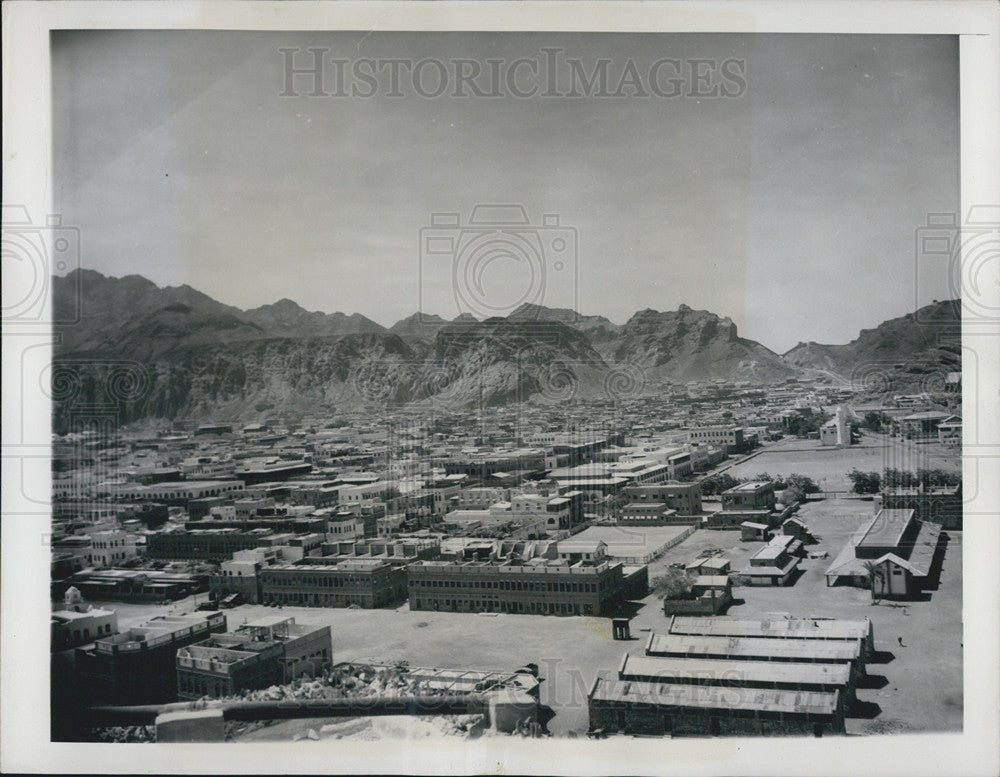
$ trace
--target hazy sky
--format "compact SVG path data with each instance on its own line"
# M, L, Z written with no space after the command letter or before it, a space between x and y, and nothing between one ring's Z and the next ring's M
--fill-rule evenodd
M621 324L639 308L674 309L681 303L731 317L744 335L782 352L801 340L847 342L864 328L949 294L946 277L915 290L914 233L929 213L959 210L958 38L942 36L678 35L146 32L53 33L55 208L82 233L82 265L116 277L136 272L161 285L189 284L223 302L246 309L287 297L311 310L359 312L387 326L419 308L451 318L458 314L452 280L455 263L447 253L421 258L421 232L435 212L460 212L464 224L476 203L521 203L535 227L545 214L558 214L566 242L556 266L549 241L543 244L545 286L530 284L529 263L503 258L486 267L483 291L502 306L530 289L544 291L533 301L602 314ZM579 58L588 75L604 57L614 89L631 60L645 85L652 62L681 60L682 89L691 90L690 59L745 61L746 91L736 97L451 97L422 98L402 70L403 97L389 97L387 69L373 98L284 96L284 47L302 48L295 64L308 64L307 46L329 48L326 59L441 59L500 60L504 76L518 57L545 63L544 47L560 47L560 77L567 78L566 58ZM521 66L518 83L546 85ZM334 66L325 68L323 87L336 90ZM438 70L427 67L424 90L434 90ZM295 88L305 96L311 78L296 77ZM558 234L551 228L535 232L544 243ZM659 86L676 72L661 69Z

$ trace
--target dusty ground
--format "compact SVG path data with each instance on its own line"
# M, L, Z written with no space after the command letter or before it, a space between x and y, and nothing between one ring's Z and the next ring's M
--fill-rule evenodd
M860 444L843 449L821 447L818 441L787 438L767 445L758 453L730 467L723 466L718 468L737 478L748 478L764 472L776 475L802 474L813 478L823 491L849 491L852 486L847 474L853 467L863 471L881 471L888 468L914 471L925 468L938 468L956 472L961 471L961 461L954 451L950 451L936 443L921 445L877 435L865 434Z

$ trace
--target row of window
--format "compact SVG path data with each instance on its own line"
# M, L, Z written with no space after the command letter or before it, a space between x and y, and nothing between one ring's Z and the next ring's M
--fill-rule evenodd
M325 575L321 576L303 575L265 575L262 579L262 584L266 586L300 586L329 588L334 587L355 587L362 586L369 587L374 585L377 581L372 575Z
M315 606L346 606L352 604L356 604L363 607L373 607L373 599L372 595L358 594L318 594L299 592L265 592L264 599L265 604L281 604ZM374 601L374 606L378 606L383 601L391 601L390 597L386 596ZM403 598L403 593L399 592L398 598Z
M410 579L409 583L410 587L421 588L449 588L511 590L535 592L559 592L570 593L595 592L606 587L603 580L598 583L582 583L515 581L487 581L458 579L460 580L430 580Z
M181 693L218 698L230 694L229 685L227 681L215 679L211 680L205 677L180 674L178 678L178 683Z
M470 601L451 599L414 599L412 609L440 611L445 610L471 612L493 612L564 615L594 615L594 606L590 604L555 602L494 601L488 600Z
M111 625L109 624L97 625L95 629L95 636L99 636L103 634L111 634ZM82 631L82 638L86 640L90 638L90 632L89 628L84 628ZM77 629L72 632L74 640L81 640L81 631Z

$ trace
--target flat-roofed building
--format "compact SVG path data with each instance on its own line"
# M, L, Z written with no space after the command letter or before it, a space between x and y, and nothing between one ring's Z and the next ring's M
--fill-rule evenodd
M943 530L963 530L963 500L960 486L928 489L920 488L900 488L884 490L876 499L876 503L887 509L913 509L917 520L929 521L940 525Z
M684 483L678 482L668 482L652 485L629 485L625 490L626 497L633 504L656 503L664 504L664 508L675 511L678 516L697 516L702 513L701 484L697 482Z
M230 558L235 551L252 549L263 544L265 539L273 537L275 533L269 529L252 529L245 531L232 527L225 528L178 530L147 535L147 555L152 558L178 560L209 560L220 561Z
M57 651L79 646L118 632L117 613L113 610L94 607L88 604L76 604L54 611L50 617L51 627L51 650Z
M276 565L262 569L259 575L263 603L271 604L325 607L347 607L352 605L368 609L390 605L406 599L407 588L405 568L382 559L371 558L321 557L305 559L296 564Z
M667 507L666 503L646 502L634 502L623 506L617 520L618 525L645 526L660 526L676 523L677 511Z
M770 510L774 508L775 502L775 491L773 483L766 481L757 481L739 484L721 493L723 510L744 511Z
M308 626L296 623L293 617L272 616L241 625L236 631L218 634L178 650L176 654L177 694L180 700L208 697L218 698L237 695L243 692L291 682L301 676L317 677L330 663L333 653L330 626Z
M112 569L79 572L62 582L60 587L74 586L88 599L94 601L158 602L172 601L205 590L208 576L143 569Z
M312 471L312 463L304 460L290 460L270 459L262 462L254 462L249 464L244 468L236 471L235 476L245 484L250 485L268 482L287 480L307 474Z
M84 698L93 703L123 704L151 704L171 702L177 699L176 654L178 649L206 639L210 634L225 631L226 619L222 612L179 616L159 616L121 633L96 640L92 646L76 649L77 672Z
M428 537L426 538L405 538L390 540L349 541L327 542L322 545L322 556L333 561L336 557L347 558L372 558L386 561L391 564L405 565L417 560L436 558L441 552L441 539Z
M564 615L604 615L614 610L626 597L630 579L645 572L646 567L626 568L621 563L580 561L570 564L537 558L525 563L510 561L500 563L478 562L422 561L408 566L410 610L432 610L470 612L498 612Z
M150 485L116 482L98 484L94 487L95 493L139 501L156 501L171 505L185 506L192 500L200 500L211 497L235 495L244 490L244 484L238 480L188 480L170 483L161 483Z
M723 446L729 454L738 453L746 450L746 442L743 428L735 426L707 426L687 429L687 441L692 444L709 444Z
M109 530L90 533L90 547L88 551L88 561L90 565L99 568L105 568L120 565L128 559L136 557L138 553L135 535L124 531Z
M729 576L725 574L714 575L708 574L697 574L691 585L689 595L685 595L673 597L663 597L663 613L668 617L677 614L713 615L725 610L732 602L732 586Z
M740 484L723 492L721 496L722 510L710 515L707 525L710 528L736 528L746 521L763 524L769 527L775 526L791 515L791 506L780 511L776 510L776 497L773 483L764 481Z

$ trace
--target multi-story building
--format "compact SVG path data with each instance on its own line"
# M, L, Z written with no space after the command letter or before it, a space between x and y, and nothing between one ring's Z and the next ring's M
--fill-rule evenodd
M88 599L98 601L162 602L179 599L204 590L207 582L206 576L144 569L113 569L77 572L54 588L53 593L60 594L59 588L65 590L72 586Z
M917 519L938 524L945 530L963 530L963 500L960 486L929 489L909 488L886 489L876 498L876 510L880 506L889 509L913 509Z
M261 601L259 572L266 566L277 562L279 552L279 548L256 548L249 550L234 552L232 559L222 562L219 572L209 577L209 589L214 598L221 600L235 593L239 594L246 603L257 603Z
M303 559L301 563L270 566L259 571L263 603L270 604L327 607L345 607L353 605L368 609L388 606L406 598L406 572L404 568L381 559L321 557Z
M746 442L744 438L744 428L736 426L706 426L688 429L687 434L688 442L692 444L710 444L724 446L727 452L731 454L743 452L746 448Z
M498 487L476 487L460 489L457 495L457 507L462 510L487 509L493 504L510 501L511 493L510 488Z
M441 540L434 538L406 538L408 539L336 542L323 543L322 552L324 557L361 558L375 558L399 565L405 565L417 560L435 558L441 553Z
M135 535L122 531L111 531L91 532L90 537L90 546L88 550L88 563L92 566L99 568L105 568L119 565L128 559L133 558L138 554Z
M301 460L290 460L270 459L263 462L254 462L244 468L235 472L236 477L244 483L248 485L273 481L279 481L286 480L310 473L312 469L312 463Z
M722 494L722 510L710 516L707 525L711 528L736 528L746 521L762 524L770 528L777 525L791 514L791 508L781 511L775 511L776 500L774 486L772 482L761 481L744 483L729 489Z
M276 536L271 529L260 528L243 531L236 528L229 528L180 530L147 535L147 555L151 558L185 560L214 560L219 561L230 558L235 551L247 550L266 544Z
M83 697L94 703L126 704L153 704L171 702L177 700L176 655L178 649L203 640L211 634L225 631L226 619L222 612L180 616L160 616L125 632L100 638L91 646L76 649L76 664Z
M208 497L224 495L235 495L244 489L243 483L238 480L206 480L202 481L183 481L172 483L160 483L152 485L144 485L129 483L108 483L95 486L95 491L122 499L130 499L146 501L159 501L169 505L187 505L190 500L203 499Z
M241 625L235 632L221 633L176 651L177 697L182 700L193 700L207 697L218 698L238 695L242 692L290 682L303 675L315 677L329 664L332 656L332 640L329 626L316 627L297 624L292 617L272 616Z
M622 564L606 561L569 564L538 559L526 563L423 561L408 566L410 610L435 610L469 612L498 612L567 615L607 615L625 598L626 583Z
M67 649L88 643L103 636L107 636L118 632L117 615L115 611L99 608L84 604L74 604L53 612L51 616L51 649L54 651Z
M632 503L640 504L647 503L661 503L667 509L676 511L677 516L699 516L702 512L701 484L696 482L684 483L674 482L652 485L630 485L625 490L625 496Z

